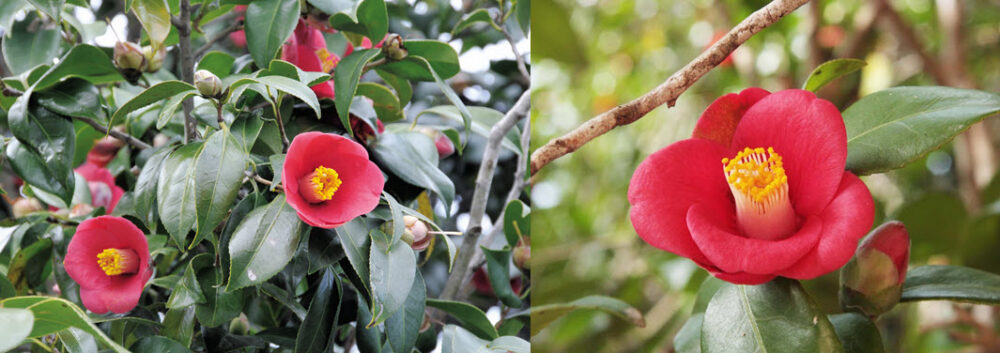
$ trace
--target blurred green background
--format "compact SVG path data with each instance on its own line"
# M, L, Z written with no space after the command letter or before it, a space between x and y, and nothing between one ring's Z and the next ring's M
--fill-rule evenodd
M593 293L622 299L646 315L643 329L604 312L578 310L551 324L532 339L533 352L672 352L674 335L689 316L697 288L707 274L690 261L649 246L636 235L628 219L627 185L637 165L650 154L678 140L688 138L701 111L717 97L755 85L772 91L800 87L814 66L832 58L853 57L868 61L865 69L827 85L819 94L842 109L864 94L899 85L953 85L1000 92L1000 1L905 0L889 1L890 10L879 7L880 1L813 1L756 35L733 54L731 64L717 67L679 97L675 108L660 107L633 124L616 129L542 169L534 178L532 193L534 239L532 264L535 281L533 305L564 303ZM567 132L589 118L650 91L699 54L718 33L723 33L768 1L686 1L534 0L532 16L533 149ZM913 242L911 266L930 263L956 263L1000 273L1000 202L1000 181L994 180L1000 143L1000 123L991 119L907 168L863 178L877 201L876 226L887 219L900 219L907 225ZM997 352L1000 348L998 308L932 302L900 305L878 320L888 352ZM839 312L837 272L805 283L807 290L830 313ZM915 37L919 50L906 36Z

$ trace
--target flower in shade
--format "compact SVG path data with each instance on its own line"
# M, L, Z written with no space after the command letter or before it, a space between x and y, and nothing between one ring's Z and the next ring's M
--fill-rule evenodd
M281 59L295 65L304 71L319 72L331 72L340 59L337 55L328 51L325 38L320 30L311 26L304 20L300 19L294 33L284 45ZM326 81L311 87L318 98L334 98L334 86L332 81Z
M701 116L692 137L672 144L653 154L640 164L630 182L628 197L632 206L630 218L639 236L651 245L691 259L718 278L737 284L760 284L779 276L800 279L814 278L840 268L852 257L859 239L870 229L874 215L874 204L868 189L855 175L844 170L847 155L846 132L842 117L834 105L804 90L784 90L773 94L758 88L749 88L738 94L724 95L711 104Z
M140 229L123 217L102 216L83 221L78 227L67 248L64 264L67 274L80 285L80 296L86 308L100 315L110 311L119 314L129 312L137 305L144 286L152 274L149 264L150 257L146 238Z
M111 213L124 193L123 189L115 184L114 178L110 172L105 168L86 162L74 170L87 180L91 195L93 207L104 207L107 213Z
M369 160L367 151L357 142L338 135L316 132L307 132L296 136L289 147L282 170L282 182L289 205L295 209L299 217L309 225L324 228L334 228L374 209L378 204L385 180L380 169Z

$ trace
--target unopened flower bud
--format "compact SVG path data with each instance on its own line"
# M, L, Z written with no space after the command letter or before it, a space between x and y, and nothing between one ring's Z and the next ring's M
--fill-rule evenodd
M123 41L116 42L114 49L114 64L121 70L130 70L142 72L146 68L147 62L142 48L138 45L134 43Z
M147 46L143 48L144 57L145 57L147 64L145 71L152 73L157 72L162 66L166 53L166 49L162 46L155 51L154 52L152 46Z
M31 213L43 210L44 208L42 204L38 200L34 198L19 198L14 201L12 207L12 211L15 218L19 218Z
M513 261L516 266L520 269L525 272L530 271L530 263L531 251L530 238L525 237L520 240L517 245L512 251Z
M432 138L434 142L440 158L445 158L449 156L455 152L455 148L450 139L443 133L437 130L429 128L423 128L418 131Z
M78 217L86 215L91 213L95 209L91 205L87 204L77 204L72 207L69 214L70 217Z
M220 96L223 90L222 82L218 77L209 71L205 70L197 70L194 75L194 84L202 95L203 96L212 98Z
M170 140L168 136L162 133L159 133L154 136L153 141L153 147L159 147L167 144Z
M404 48L402 36L393 33L386 36L382 50L388 59L396 61L404 59L408 55L408 51Z
M910 242L907 231L901 222L891 220L875 229L860 243L854 257L841 270L841 287L840 298L841 306L847 310L858 310L872 318L889 310L898 303L906 273L909 258Z
M229 332L238 335L246 335L249 331L249 322L247 317L243 313L239 316L230 321Z
M428 228L426 224L415 217L407 215L403 217L405 228L403 238L411 240L408 242L414 250L421 251L426 249L429 245L432 237L428 233Z

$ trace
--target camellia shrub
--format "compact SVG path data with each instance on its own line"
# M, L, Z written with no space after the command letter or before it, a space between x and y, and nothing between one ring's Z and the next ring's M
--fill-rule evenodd
M0 3L2 60L3 201L0 210L0 351L231 352L528 352L530 208L523 202L528 160L528 71L517 45L527 43L529 3L502 2L454 8L449 3L362 1L239 0L13 1ZM491 45L513 49L503 57L487 57L482 48ZM468 71L459 63L460 54L487 64Z

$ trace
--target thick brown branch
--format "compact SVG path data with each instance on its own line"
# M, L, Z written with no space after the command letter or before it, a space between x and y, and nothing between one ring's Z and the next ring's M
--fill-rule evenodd
M809 0L775 0L752 14L731 30L725 36L683 68L653 90L632 101L592 118L577 128L558 138L551 140L534 152L531 157L531 173L536 174L538 170L554 160L578 149L586 143L618 126L627 125L641 118L654 109L665 103L672 107L678 96L708 72L720 63L740 45L754 35L804 4Z

